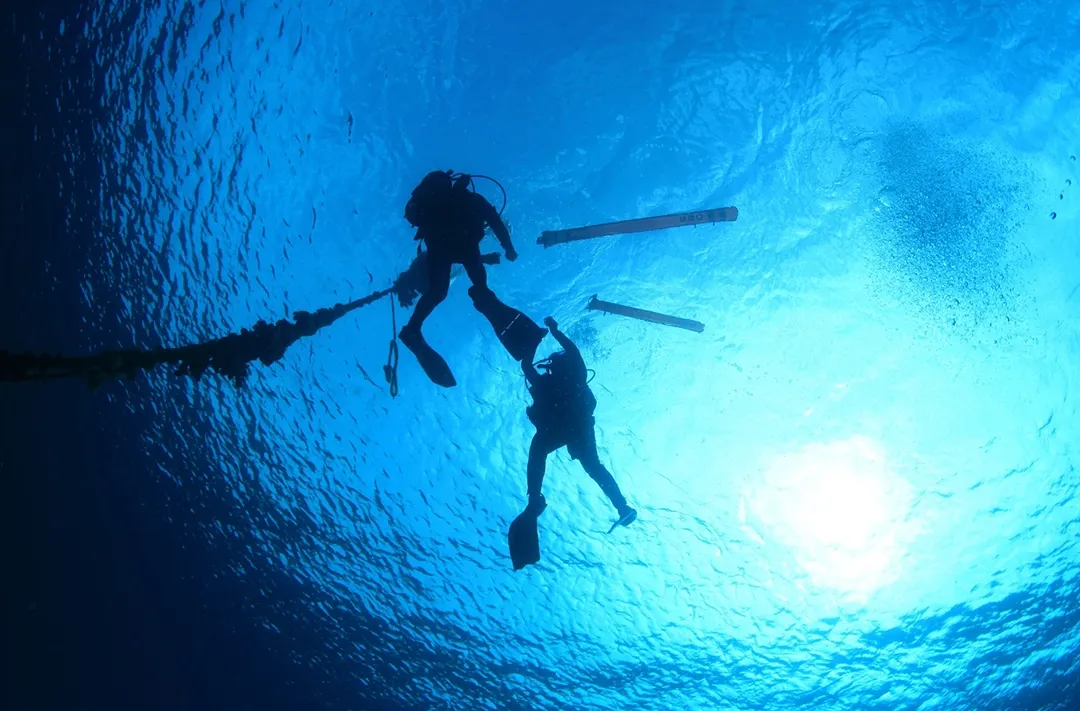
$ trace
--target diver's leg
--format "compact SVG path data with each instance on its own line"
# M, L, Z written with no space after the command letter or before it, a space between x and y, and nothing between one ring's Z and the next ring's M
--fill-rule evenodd
M542 501L542 486L546 468L546 458L556 448L550 437L537 432L532 440L528 457L527 472L528 493L531 506L533 501Z
M452 265L449 259L429 253L428 262L428 272L429 280L428 287L418 301L411 317L403 330L412 331L419 331L424 321L448 295Z
M486 269L484 265L482 256L478 248L469 253L461 262L467 274L473 285L479 289L487 289L487 280Z
M627 501L608 469L601 463L598 453L593 426L589 423L583 425L567 447L572 457L578 460L587 473L599 486L617 510L621 519L625 518L634 511L628 506Z
M546 501L540 492L541 488L547 455L550 451L550 441L538 431L534 436L530 448L528 463L528 484L529 500L525 509L511 524L507 535L510 554L514 569L519 570L529 565L539 562L540 558L538 519L546 508Z

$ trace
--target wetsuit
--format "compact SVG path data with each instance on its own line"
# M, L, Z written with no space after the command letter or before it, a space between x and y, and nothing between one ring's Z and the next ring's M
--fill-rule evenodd
M596 400L587 383L587 370L581 355L575 344L558 329L552 329L553 334L565 351L558 372L539 375L528 360L522 362L535 403L527 409L527 414L537 429L530 447L527 470L528 492L531 502L540 496L545 473L547 456L565 445L571 457L579 462L592 479L597 483L621 515L628 511L627 502L611 474L600 461L595 436L595 420L593 416Z
M483 196L462 188L454 188L447 198L427 211L417 233L416 239L422 239L427 248L428 287L419 300L407 326L418 329L448 293L453 264L462 264L474 287L487 292L487 276L479 245L485 234L485 227L490 227L508 255L515 253L508 229L496 210Z

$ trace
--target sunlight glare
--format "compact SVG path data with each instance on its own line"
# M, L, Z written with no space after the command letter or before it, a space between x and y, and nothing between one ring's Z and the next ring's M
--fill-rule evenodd
M847 440L812 444L792 453L780 455L767 464L759 489L748 498L749 510L777 540L788 547L815 584L860 598L897 579L906 536L904 519L910 508L912 496L911 486L891 470L879 445L868 438L857 436Z

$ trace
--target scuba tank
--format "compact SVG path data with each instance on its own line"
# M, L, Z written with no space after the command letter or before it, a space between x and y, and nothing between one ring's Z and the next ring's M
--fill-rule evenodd
M434 171L425 176L413 191L405 207L404 216L411 225L418 228L427 222L441 208L445 208L450 201L454 187L454 183L452 179L453 171Z
M502 193L502 206L499 210L500 217L507 206L506 190L499 181L484 175L473 175L449 171L434 171L428 174L413 191L405 207L404 216L413 227L419 227L440 210L446 208L452 200L455 192L476 192L474 178L485 179L495 184Z
M569 421L593 416L597 403L595 397L588 385L588 381L578 382L571 372L569 357L564 351L557 351L547 358L534 364L535 369L545 371L535 386L530 385L529 390L535 402L526 409L526 413L531 422L539 428L547 428L556 427Z

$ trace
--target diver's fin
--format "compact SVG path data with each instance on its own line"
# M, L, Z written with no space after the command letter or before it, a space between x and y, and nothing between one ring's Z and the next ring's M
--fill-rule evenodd
M488 289L474 287L470 288L469 292L478 311L489 321L506 350L517 362L534 354L548 330L538 325L523 313L503 303Z
M416 356L417 360L427 375L435 384L445 388L456 387L456 381L446 361L432 348L426 342L420 330L405 326L399 336L402 343Z
M508 534L508 540L512 562L515 572L529 565L539 562L540 556L537 519L547 508L546 500L541 493L529 496L529 503L525 510L512 522Z
M497 334L504 347L515 361L519 361L534 356L537 349L547 333L547 329L538 325L528 317L519 312L517 316L506 329Z
M618 526L628 526L634 522L637 518L637 511L631 507L627 507L624 511L620 513L620 518L614 522L608 532L610 535Z
M522 569L529 565L539 562L540 556L537 516L527 510L517 516L510 526L508 534L509 549L513 565L515 571Z

